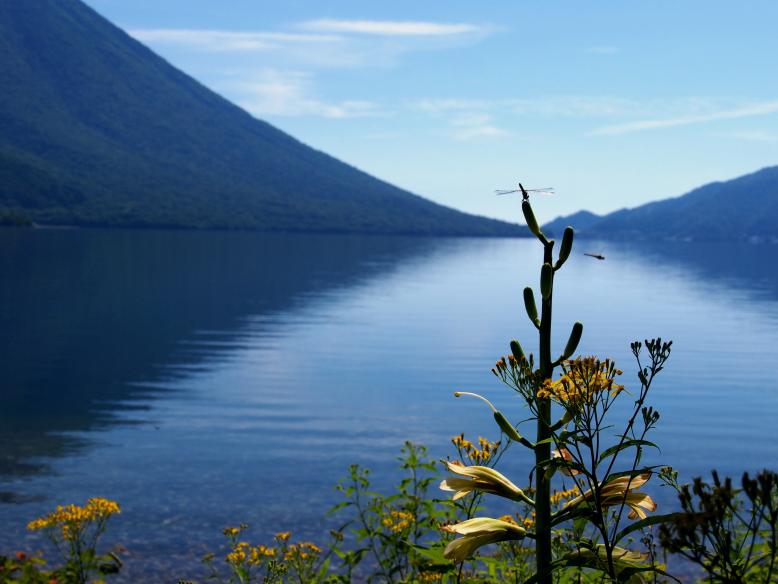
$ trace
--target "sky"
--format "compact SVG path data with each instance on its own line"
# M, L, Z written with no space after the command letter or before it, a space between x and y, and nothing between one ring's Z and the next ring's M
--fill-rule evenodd
M494 190L514 187L519 180L527 187L554 187L555 194L538 202L536 213L542 221L583 209L603 213L681 194L710 181L730 179L778 163L778 6L774 0L728 1L489 1L443 1L287 0L87 0L87 4L203 84L303 142L389 182L440 203L470 212L513 221L520 220L516 201L494 195Z

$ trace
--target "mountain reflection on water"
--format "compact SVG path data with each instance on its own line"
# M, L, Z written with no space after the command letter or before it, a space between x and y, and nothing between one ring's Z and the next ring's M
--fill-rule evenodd
M432 239L298 235L292 236L244 233L165 231L44 230L5 230L0 230L0 295L0 347L5 365L0 385L2 404L0 411L0 477L41 472L44 468L38 458L65 456L83 446L83 435L78 439L74 433L96 430L116 422L113 411L149 407L136 401L155 393L137 382L163 381L177 375L177 370L192 372L214 353L240 347L243 319L291 309L311 295L329 294L417 257L421 257L444 245L446 240ZM188 339L207 340L207 350L183 343Z
M331 488L353 461L370 466L378 489L398 480L395 458L404 439L426 443L437 459L451 454L449 438L461 432L497 437L488 412L473 400L455 400L450 393L457 389L480 390L516 421L525 415L514 397L496 382L488 370L514 336L531 351L534 334L522 307L521 288L537 284L541 252L533 239L441 239L166 231L2 230L0 234L0 348L4 354L0 416L0 523L10 527L0 534L0 550L39 546L40 539L24 532L25 521L61 502L81 502L94 494L120 500L124 510L110 530L111 540L124 543L134 554L123 578L136 582L148 573L197 578L197 556L220 545L222 526L246 520L258 541L283 528L318 541L335 519L323 515L338 498ZM778 462L774 429L778 397L771 367L778 356L778 267L770 245L580 241L555 283L555 344L561 348L575 319L585 324L581 353L613 357L625 371L624 384L635 386L629 341L660 335L674 340L674 354L655 385L653 403L663 415L655 439L663 451L649 453L648 462L674 465L687 477L715 468L734 475ZM525 452L514 449L501 468L519 483L525 481L533 463ZM664 506L673 504L666 488L651 493ZM602 262L581 255L586 250L605 254Z

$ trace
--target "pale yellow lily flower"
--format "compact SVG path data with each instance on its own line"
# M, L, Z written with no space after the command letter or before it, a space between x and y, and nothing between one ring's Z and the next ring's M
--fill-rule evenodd
M630 508L628 519L645 519L647 515L646 511L653 512L658 507L649 495L635 491L649 480L651 473L646 472L632 477L626 476L619 477L608 482L601 490L601 503L603 507L616 506L623 503ZM570 508L584 501L592 501L594 494L591 489L565 504L565 508Z
M473 518L457 524L442 527L446 531L464 536L454 540L448 544L444 551L444 557L458 563L463 561L471 556L473 552L481 546L502 541L515 540L522 540L526 534L526 530L515 523L491 518Z
M440 489L455 492L452 500L458 500L471 492L478 491L495 494L513 500L533 503L523 491L502 474L491 468L483 466L467 466L458 461L446 461L448 471L468 478L449 477L440 483Z

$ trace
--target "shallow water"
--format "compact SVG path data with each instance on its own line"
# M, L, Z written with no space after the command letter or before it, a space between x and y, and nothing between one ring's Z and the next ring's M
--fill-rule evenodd
M259 541L284 528L320 541L328 524L323 512L339 499L331 487L354 461L372 467L379 488L399 478L394 461L404 439L427 444L435 457L451 454L449 438L460 431L497 437L489 412L477 401L452 398L453 389L481 391L514 419L521 419L520 403L488 372L514 336L530 351L533 331L524 314L520 292L526 284L536 285L541 251L535 241L516 239L443 239L97 230L1 230L0 239L0 346L3 356L0 419L0 550L42 547L41 537L25 532L26 521L62 502L82 502L95 495L118 499L124 512L112 524L107 540L123 543L129 550L124 580L199 576L201 553L222 544L221 527L243 521L253 525L252 536ZM778 266L773 245L579 243L555 285L555 336L560 350L575 319L586 324L580 352L613 356L625 371L625 384L635 384L629 342L658 335L675 341L673 356L653 389L653 403L663 415L654 439L663 447L650 461L676 466L687 478L713 469L732 474L778 465L778 391L772 371L778 352ZM500 467L520 483L530 470L529 457L515 449ZM671 506L670 494L656 485L653 496ZM602 252L605 262L582 256L582 251Z

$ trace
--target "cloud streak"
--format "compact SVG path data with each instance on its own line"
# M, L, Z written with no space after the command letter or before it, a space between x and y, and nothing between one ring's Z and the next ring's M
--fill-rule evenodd
M239 105L251 113L260 116L268 115L290 117L307 116L331 118L335 119L384 116L389 114L370 101L364 100L344 100L336 102L330 102L317 98L313 92L313 80L311 75L303 72L293 72L268 69L254 75L252 79L232 84L231 89L242 95L238 100Z
M589 135L599 136L608 135L618 135L635 132L697 124L701 124L723 120L735 119L772 114L778 112L778 100L767 101L755 103L731 109L715 111L700 114L684 115L661 119L649 119L605 126L591 131Z
M482 27L465 23L440 23L424 21L395 21L361 20L317 19L298 24L301 29L321 32L389 36L447 36L481 32L483 31Z
M628 114L637 115L646 111L644 106L635 101L622 98L590 96L539 96L530 98L477 99L435 98L420 99L409 102L410 107L427 113L436 114L461 111L486 111L517 115L537 115L586 118L623 116Z
M199 29L132 29L128 33L141 42L175 44L206 51L221 52L244 52L265 51L279 49L289 44L332 43L342 42L342 38L336 35L275 32L247 32Z
M451 119L450 123L453 128L452 136L457 140L462 141L468 141L485 138L500 138L508 135L507 131L494 125L491 115L479 113L462 113Z

